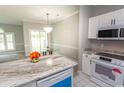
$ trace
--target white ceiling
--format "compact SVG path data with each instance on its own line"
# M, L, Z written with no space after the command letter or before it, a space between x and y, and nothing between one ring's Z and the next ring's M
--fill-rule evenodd
M0 23L15 24L21 25L22 23L22 21L27 21L40 22L44 24L46 24L46 13L50 13L49 17L50 21L51 25L52 24L64 19L69 16L73 14L78 12L79 10L79 6L75 5L4 5L2 6L1 4L0 9ZM59 16L56 15L59 14Z

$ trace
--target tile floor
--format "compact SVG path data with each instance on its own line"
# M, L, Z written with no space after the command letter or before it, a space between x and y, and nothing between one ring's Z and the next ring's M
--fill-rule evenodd
M80 71L79 71L77 76L74 77L74 87L98 87L100 86L91 81L89 76L85 74Z

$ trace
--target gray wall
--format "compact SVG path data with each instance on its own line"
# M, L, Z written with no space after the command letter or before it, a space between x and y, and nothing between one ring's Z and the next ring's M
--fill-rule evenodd
M79 19L80 17L79 24L79 69L83 68L82 67L82 54L85 48L90 48L91 47L90 42L88 39L88 21L91 16L92 16L92 13L93 9L92 11L93 7L91 6L86 6L82 5L81 7L80 5L80 12Z
M18 55L19 54L21 55L19 56L24 56L24 46L23 33L23 27L19 25L5 24L0 23L0 28L1 28L6 32L14 32L15 37L15 41L16 49L15 51L11 51L15 53L16 51ZM8 55L8 52L5 52L1 54L6 54L7 53Z
M66 56L73 58L75 58L79 60L79 68L80 70L82 66L81 62L82 64L82 54L84 49L86 48L90 48L91 46L90 40L88 40L88 24L89 16L90 18L93 14L93 6L87 6L81 5L83 6L80 6L79 14L79 18L78 19L78 15L75 15L68 18L63 21L59 22L58 23L53 25L54 29L52 33L52 45L55 50L60 53L65 55Z
M79 26L79 14L74 14L76 15L72 15L72 16L67 18L64 20L53 25L54 30L52 32L52 38L51 36L52 40L52 45L54 49L55 50L61 54L65 55L66 56L77 60L78 58L78 42Z
M124 8L124 5L96 5L94 6L93 7L93 12L92 16L96 16L102 14L113 11Z

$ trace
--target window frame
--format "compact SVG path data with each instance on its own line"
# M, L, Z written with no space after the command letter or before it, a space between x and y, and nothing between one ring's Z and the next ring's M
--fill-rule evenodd
M32 44L32 36L31 38L32 31L33 31L39 32L40 36L39 34L39 38L41 38L41 36L40 32L45 32L46 43L45 43L47 48L48 44L48 36L47 32L46 32L42 30L31 29L30 32L30 37L29 35L30 41L30 51L33 51ZM40 53L41 51L41 41L40 43Z
M3 40L4 46L4 50L0 50L0 52L2 52L6 50L5 41L5 33L0 33L2 36L3 34Z
M16 50L15 40L15 36L14 32L6 32L5 34L5 38L7 34L12 34L13 47L13 49L8 49L7 40L7 38L4 39L6 39L5 43L6 41L6 47L7 51L11 51Z
M3 37L4 41L5 50L0 50L0 52L4 52L13 51L16 49L15 41L15 37L14 32L2 32L4 33L0 33L1 34L3 34L4 39ZM8 34L12 34L13 45L13 49L8 49L7 40L6 35Z

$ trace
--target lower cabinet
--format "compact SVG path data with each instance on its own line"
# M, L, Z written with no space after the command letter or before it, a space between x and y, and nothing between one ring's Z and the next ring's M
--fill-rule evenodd
M71 68L72 69L68 69L64 71L62 71L53 75L47 77L43 79L37 81L37 87L72 87L73 83L73 69Z
M90 54L88 54L84 53L82 57L82 72L83 72L88 75L90 75L90 61L92 57Z
M72 87L73 85L73 68L71 68L66 70L65 70L55 74L49 76L45 78L30 82L31 83L27 83L20 86L21 87Z

